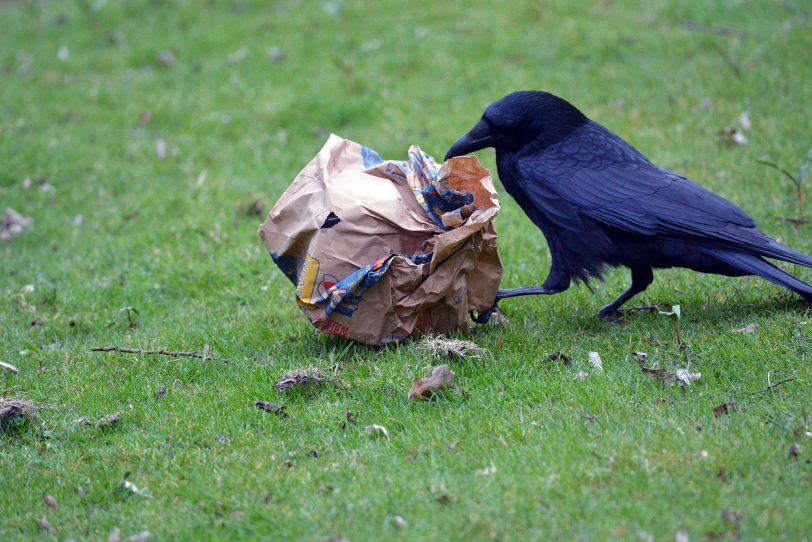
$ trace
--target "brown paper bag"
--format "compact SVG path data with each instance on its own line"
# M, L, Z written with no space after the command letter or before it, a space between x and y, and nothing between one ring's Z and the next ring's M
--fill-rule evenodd
M383 161L373 150L332 134L320 152L300 173L273 208L258 231L274 261L296 287L296 300L303 314L321 331L375 346L401 340L420 332L445 333L468 326L470 310L482 311L492 307L503 271L492 221L500 207L489 172L473 157L457 157L439 166L416 146L409 148L409 161Z

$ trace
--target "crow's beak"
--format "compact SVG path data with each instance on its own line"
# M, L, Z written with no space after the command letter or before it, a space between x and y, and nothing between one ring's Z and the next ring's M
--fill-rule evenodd
M456 141L451 147L446 154L444 160L448 160L454 157L468 154L481 149L492 146L493 142L493 138L490 132L490 127L484 120L480 120L472 129Z

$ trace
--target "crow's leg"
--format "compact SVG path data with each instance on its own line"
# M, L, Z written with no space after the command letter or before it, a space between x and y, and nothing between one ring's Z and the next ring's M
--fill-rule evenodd
M644 291L653 281L653 273L651 267L637 267L631 269L632 285L615 300L601 309L598 314L599 318L612 321L617 319L618 310L623 304L634 296Z
M475 317L472 315L474 321L479 324L484 324L488 322L493 313L497 309L497 305L500 300L515 297L531 295L551 295L562 292L568 288L570 283L569 277L555 272L556 267L554 265L550 273L542 286L524 287L498 290L493 306Z

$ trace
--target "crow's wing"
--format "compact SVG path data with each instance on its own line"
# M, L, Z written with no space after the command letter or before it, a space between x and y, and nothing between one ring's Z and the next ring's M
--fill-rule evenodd
M732 203L684 177L654 165L622 139L596 123L590 122L564 141L535 154L522 156L516 163L517 182L519 187L542 213L558 227L575 230L580 227L582 217L588 217L602 224L641 236L700 242L721 242L744 246L761 245L768 242L768 238L756 230L754 220Z

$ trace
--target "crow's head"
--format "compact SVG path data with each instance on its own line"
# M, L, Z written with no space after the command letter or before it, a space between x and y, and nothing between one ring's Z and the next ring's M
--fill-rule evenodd
M580 111L568 102L549 93L538 91L519 91L510 94L488 106L479 122L467 133L454 143L445 156L445 160L489 147L505 151L516 151L529 144L539 147L544 147L557 141L588 120Z

